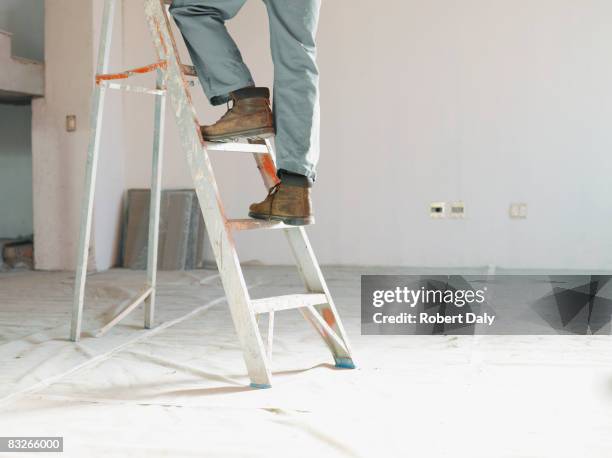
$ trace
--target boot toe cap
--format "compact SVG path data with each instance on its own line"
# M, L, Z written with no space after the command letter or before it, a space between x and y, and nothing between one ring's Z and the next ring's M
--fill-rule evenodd
M249 211L255 213L260 213L262 209L260 203L254 203L249 206Z
M206 137L211 135L214 134L214 130L211 127L213 126L201 126L201 131L203 136Z

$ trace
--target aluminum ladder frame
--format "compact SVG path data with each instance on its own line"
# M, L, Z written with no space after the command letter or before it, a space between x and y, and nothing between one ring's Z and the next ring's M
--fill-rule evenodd
M298 309L319 334L333 355L337 367L351 369L355 368L347 336L304 228L288 226L278 222L249 219L230 219L225 215L208 152L213 151L252 153L267 189L278 182L272 146L270 142L229 143L210 143L204 141L195 109L191 101L189 77L197 76L194 67L181 64L166 8L171 0L143 0L146 17L159 60L152 65L115 75L105 75L108 56L113 11L116 0L106 0L100 50L102 60L96 80L109 87L112 83L104 82L107 77L140 73L154 70L158 72L158 91L164 92L158 99L161 108L167 95L171 100L183 149L187 157L199 202L215 257L232 318L240 343L251 384L255 388L269 388L271 384L271 363L274 317L276 311ZM234 231L280 229L284 231L306 289L304 293L258 299L251 298L243 276L233 237ZM260 314L269 314L267 341L265 345L257 323ZM96 148L92 147L88 161L88 184L93 163L95 181ZM83 212L84 226L90 225L92 197L87 200L87 212ZM145 326L152 326L153 306L147 303L149 320L145 320ZM82 307L82 292L75 288L75 312L78 298ZM155 144L154 159L161 156L161 143ZM96 139L98 124L92 121L92 138ZM162 125L156 103L156 125ZM156 205L154 196L158 190L153 190L150 208ZM148 92L146 88L130 88L139 92ZM150 228L150 234L155 238L155 229ZM82 245L81 253L87 253ZM77 287L81 284L77 275ZM153 268L155 259L150 259ZM87 266L82 261L80 267Z
M114 318L95 333L96 338L102 336L144 302L145 306L144 328L153 327L154 317L158 251L161 186L166 100L166 94L161 66L156 64L115 74L107 74L108 70L116 5L116 0L106 0L103 15L103 23L101 28L95 82L90 119L90 138L86 166L86 175L81 212L81 219L70 335L70 340L77 342L81 337L81 333L85 290L90 249L95 191L106 90L110 89L147 94L155 96L154 134L152 164L151 191L148 240L153 243L148 243L146 284L140 290ZM121 84L117 81L125 80L134 75L144 74L157 71L157 83L155 89Z

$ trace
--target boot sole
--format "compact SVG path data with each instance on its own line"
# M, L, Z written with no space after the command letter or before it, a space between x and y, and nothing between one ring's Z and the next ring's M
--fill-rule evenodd
M247 130L238 132L234 132L223 135L212 136L204 137L205 141L216 142L232 142L236 141L240 139L255 140L264 140L272 137L275 135L275 131L273 127L267 127L265 128L260 128Z
M306 217L305 218L299 217L286 217L271 215L261 214L249 212L249 217L260 220L275 221L281 222L287 225L294 226L300 226L311 225L315 224L315 220L314 216Z

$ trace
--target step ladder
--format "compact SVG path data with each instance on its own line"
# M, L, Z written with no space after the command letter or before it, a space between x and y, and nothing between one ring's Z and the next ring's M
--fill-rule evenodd
M274 314L278 311L297 309L315 329L331 351L337 367L351 369L355 367L347 337L304 228L288 226L278 222L249 219L230 219L225 215L208 152L252 153L265 185L268 189L278 182L271 142L227 143L210 143L203 140L199 123L189 90L193 83L189 78L198 76L193 66L181 64L166 8L171 0L143 0L146 18L159 60L148 66L113 74L107 73L116 0L105 0L105 5L91 121L91 138L87 161L86 184L83 205L71 332L71 339L75 341L80 338L93 209L93 203L105 90L119 89L156 96L152 184L150 207L147 282L140 293L114 318L99 331L100 336L115 325L139 305L145 303L145 328L152 328L154 321L158 232L160 204L162 151L164 138L164 116L166 97L170 97L178 128L182 147L187 157L201 209L251 383L253 388L269 388L271 384L270 364L272 353ZM276 230L284 230L307 292L269 298L251 299L245 282L233 238L235 232L247 230ZM155 89L117 83L148 72L157 72L157 85ZM258 316L268 314L268 328L265 346L258 324Z

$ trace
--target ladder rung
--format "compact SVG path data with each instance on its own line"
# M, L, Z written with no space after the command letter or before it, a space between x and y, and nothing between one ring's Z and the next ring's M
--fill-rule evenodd
M311 293L306 293L304 294L296 294L279 296L259 299L255 299L251 301L252 307L256 314L269 313L274 311L295 309L305 307L320 305L328 303L328 300L325 294Z
M95 337L100 337L107 333L110 329L116 325L132 311L146 299L154 293L154 287L146 287L134 298L129 301L127 306L119 313L109 322L105 325L96 333Z
M249 219L232 219L227 221L229 228L234 231L241 231L263 229L288 229L294 226L289 226L279 221L267 220L252 219L248 218Z
M155 95L163 95L167 92L163 89L152 89L145 87L138 86L124 85L107 81L101 81L100 85L110 89L120 90L128 92L140 93L144 94Z
M205 142L207 150L212 151L238 152L251 153L255 153L264 154L269 153L268 147L264 144L244 143L237 143Z

